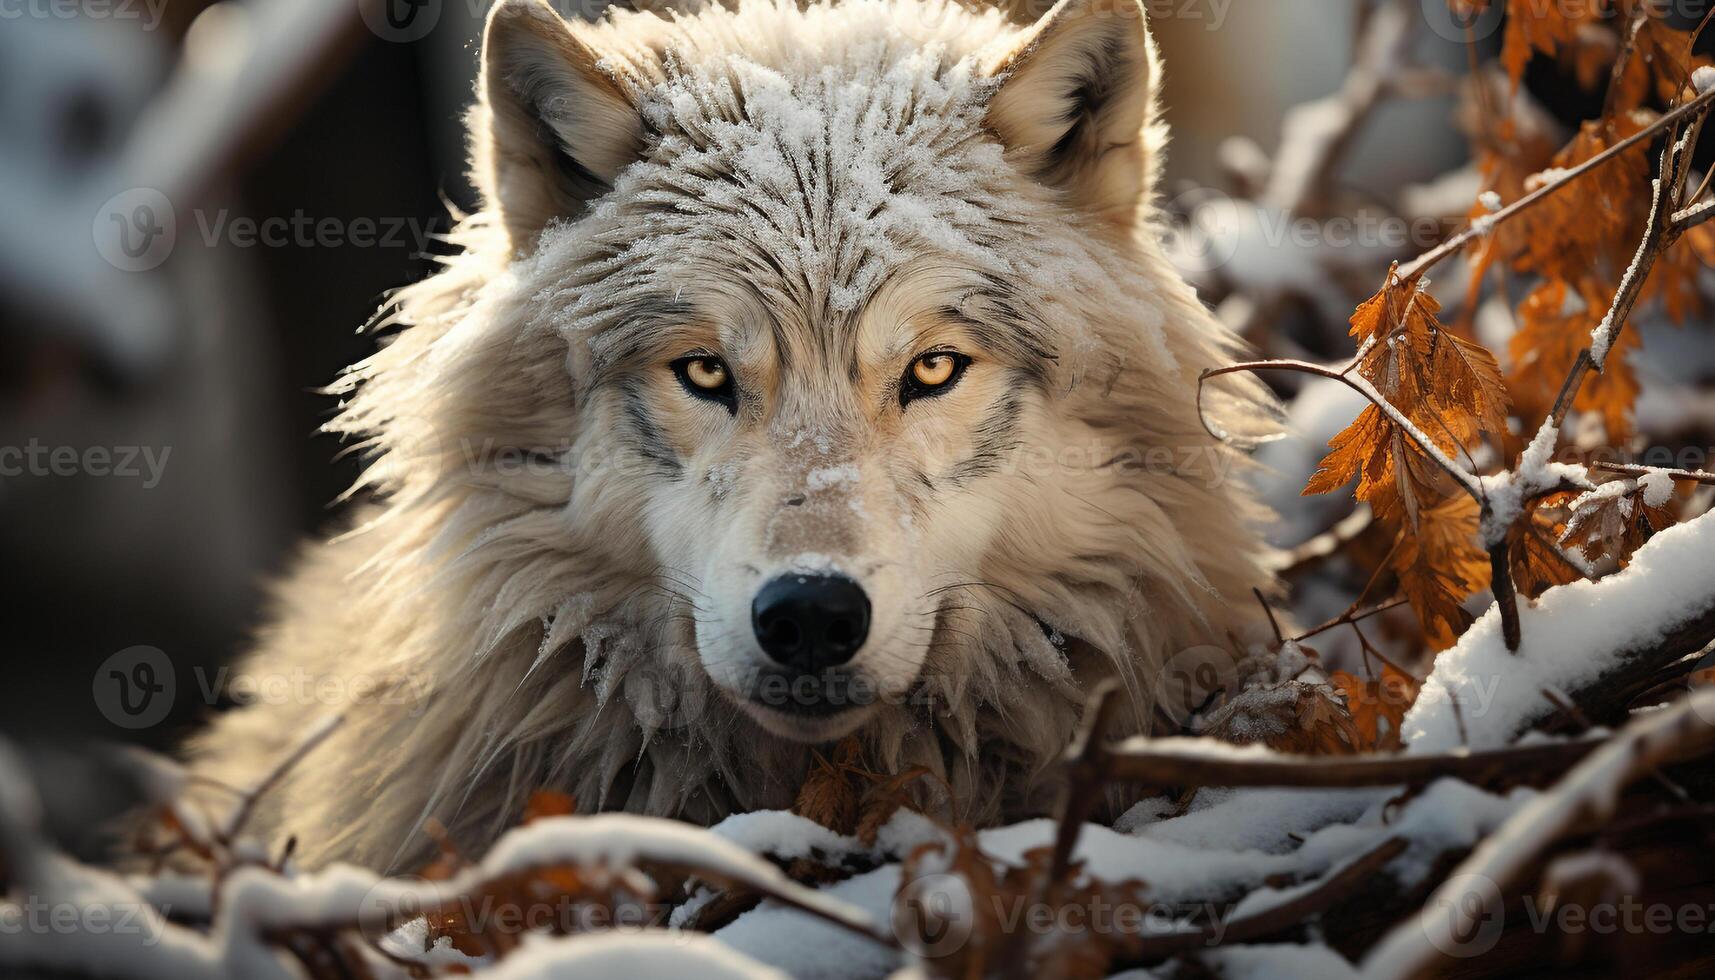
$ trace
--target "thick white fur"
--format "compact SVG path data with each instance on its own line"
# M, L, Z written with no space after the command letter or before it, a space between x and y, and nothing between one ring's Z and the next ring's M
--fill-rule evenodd
M412 868L430 849L423 822L434 817L477 854L538 787L569 790L581 805L714 821L733 811L790 805L816 738L855 728L873 767L925 766L951 785L957 816L981 822L1039 814L1052 802L1054 767L1093 683L1114 676L1125 684L1129 731L1148 729L1157 671L1177 651L1254 634L1253 587L1270 587L1237 452L1209 437L1193 409L1197 372L1233 356L1235 345L1162 256L1146 198L1163 139L1152 109L1156 66L1139 10L1068 1L1033 28L937 0L860 0L807 6L751 0L672 17L633 12L571 29L524 0L508 0L490 27L490 72L507 57L552 58L553 44L501 50L496 30L568 31L643 121L641 157L592 208L546 225L526 212L564 190L531 185L542 154L493 76L471 118L476 170L491 209L464 221L446 270L398 295L395 338L349 374L335 430L362 441L372 458L361 487L375 496L350 533L311 549L287 581L243 673L330 679L331 696L274 697L221 717L191 748L197 771L234 784L253 782L322 714L342 709L346 723L265 798L252 827L273 840L296 834L300 859ZM759 657L747 623L749 597L771 573L810 566L839 568L869 590L877 620L857 666L897 696L819 734L799 731L732 695ZM1084 134L1098 158L1050 157L1031 115L1063 111L1091 57L1121 57L1133 70ZM737 415L687 397L663 365L689 347L722 352L742 384ZM901 408L891 385L929 342L970 353L973 366L949 394ZM1214 391L1217 412L1234 424L1267 411L1260 389L1237 380ZM568 127L553 150L601 157L618 137ZM678 470L640 454L639 409ZM570 87L590 84L587 66L551 75Z

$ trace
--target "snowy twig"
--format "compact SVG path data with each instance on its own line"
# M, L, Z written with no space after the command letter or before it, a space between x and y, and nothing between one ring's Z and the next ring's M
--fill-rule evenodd
M1398 273L1401 279L1408 280L1421 274L1457 252L1472 241L1489 233L1498 225L1560 190L1589 171L1605 163L1641 142L1653 139L1656 135L1686 118L1706 111L1715 99L1715 89L1710 89L1663 115L1647 126L1619 141L1584 162L1561 173L1554 179L1502 209L1484 217L1483 222L1471 226L1399 268Z
M244 793L220 835L220 842L228 846L237 841L259 801L289 773L301 760L333 734L344 721L343 715L333 714L322 719L309 731L287 755L250 790Z
M1605 471L1635 477L1641 477L1653 474L1662 474L1676 481L1693 482L1707 486L1715 486L1715 473L1671 468L1663 468L1604 461L1598 461L1591 464L1593 468Z
M1394 405L1363 377L1310 362L1292 359L1274 359L1239 363L1205 370L1199 375L1196 402L1200 421L1210 436L1224 440L1225 434L1212 427L1203 410L1202 400L1204 385L1209 379L1241 371L1283 370L1300 372L1335 380L1362 395L1391 421L1426 455L1458 483L1480 506L1484 504L1484 493L1479 478L1453 460Z
M1152 787L1236 787L1352 788L1422 785L1447 777L1482 786L1538 784L1569 769L1602 743L1596 740L1539 743L1478 752L1429 755L1368 754L1352 756L1311 756L1280 753L1257 746L1236 747L1213 739L1177 738L1135 739L1105 748L1104 770L1111 779Z
M1416 977L1432 972L1444 956L1436 940L1468 934L1472 925L1488 921L1503 911L1494 907L1555 842L1585 826L1606 822L1616 814L1625 787L1663 764L1695 758L1715 749L1715 689L1697 690L1667 711L1641 716L1569 772L1555 787L1530 802L1477 847L1425 904L1419 915L1397 926L1364 959L1363 974L1372 978Z
M1388 837L1353 860L1348 862L1293 898L1253 914L1209 925L1196 930L1145 935L1134 952L1139 963L1154 963L1178 954L1225 945L1257 942L1278 935L1301 925L1344 900L1407 848L1409 842L1399 837Z

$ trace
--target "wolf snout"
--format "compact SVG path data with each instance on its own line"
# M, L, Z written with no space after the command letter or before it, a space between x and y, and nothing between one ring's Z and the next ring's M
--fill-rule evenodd
M800 674L813 674L848 662L868 637L871 613L869 598L857 582L844 576L790 574L771 580L760 589L752 603L752 624L759 645L772 660Z

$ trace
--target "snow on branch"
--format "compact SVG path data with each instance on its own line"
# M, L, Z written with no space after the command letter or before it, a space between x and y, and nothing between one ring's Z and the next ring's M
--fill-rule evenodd
M1503 746L1557 709L1542 691L1563 690L1583 706L1594 693L1627 686L1715 640L1715 520L1705 517L1662 531L1636 552L1629 567L1600 581L1578 581L1549 590L1534 605L1520 610L1524 638L1516 654L1507 649L1500 632L1500 613L1492 606L1450 650L1441 652L1402 728L1407 752L1433 754L1465 748L1480 750Z

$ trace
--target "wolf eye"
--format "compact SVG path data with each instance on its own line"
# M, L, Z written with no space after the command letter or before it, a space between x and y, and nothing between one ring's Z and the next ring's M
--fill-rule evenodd
M731 373L723 360L716 356L699 354L686 356L671 362L670 366L686 391L695 397L720 403L730 412L736 412L736 395Z
M938 395L953 387L971 362L968 356L952 351L934 351L920 356L911 363L902 379L900 387L900 402L902 406L914 399Z

